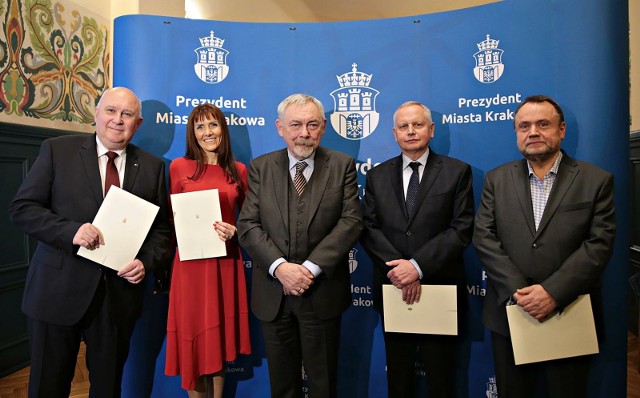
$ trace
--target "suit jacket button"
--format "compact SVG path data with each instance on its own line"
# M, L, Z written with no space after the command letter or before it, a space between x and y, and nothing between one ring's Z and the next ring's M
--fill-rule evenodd
M535 249L536 248L538 248L538 244L537 243L533 243L532 247Z
M406 236L410 237L411 235L412 237L412 232L411 231L407 231L406 234Z

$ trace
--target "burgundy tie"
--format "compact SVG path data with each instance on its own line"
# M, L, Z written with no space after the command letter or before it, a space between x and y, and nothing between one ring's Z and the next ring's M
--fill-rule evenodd
M110 151L105 154L108 158L107 166L106 167L104 192L105 196L108 192L110 187L113 185L120 187L120 184L118 171L115 165L114 159L120 155L112 151Z

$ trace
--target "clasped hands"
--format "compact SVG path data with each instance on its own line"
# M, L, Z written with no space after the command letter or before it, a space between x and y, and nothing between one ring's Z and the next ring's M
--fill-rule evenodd
M94 250L105 244L104 238L98 228L89 223L85 223L79 228L74 237L72 243L84 247L89 250ZM118 271L117 275L125 279L132 284L138 284L144 279L146 272L143 264L139 259L135 259L127 264Z
M387 261L386 264L388 266L392 268L387 274L387 276L393 285L397 288L402 290L402 295L403 301L407 304L412 304L419 301L421 294L421 286L418 272L412 263L408 260L402 259Z
M283 286L283 291L285 295L300 296L309 289L314 282L314 275L309 269L299 264L287 262L283 262L276 267L274 274Z
M518 306L522 308L530 315L541 322L553 312L557 307L557 302L539 283L516 290L512 297L516 300Z

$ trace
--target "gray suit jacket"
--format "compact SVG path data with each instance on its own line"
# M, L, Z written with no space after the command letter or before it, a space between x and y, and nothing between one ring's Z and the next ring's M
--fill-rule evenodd
M144 284L135 285L117 276L116 272L77 255L78 246L72 244L73 237L82 224L92 222L103 200L103 196L97 154L95 135L60 137L48 140L43 143L38 157L11 204L9 210L12 222L23 231L38 240L38 245L31 260L27 276L22 309L29 316L47 322L62 325L72 325L78 322L85 313L94 295L103 273L105 278L112 319L129 323L141 313ZM152 227L136 257L142 261L148 273L166 260L165 253L170 242L170 231L163 161L133 145L128 145L123 189L161 207Z
M582 294L590 293L597 326L601 329L601 319L600 276L612 253L615 230L614 188L613 175L588 163L577 161L564 154L538 230L535 230L527 165L525 159L503 165L487 174L483 190L481 203L476 216L473 242L488 277L487 291L484 303L483 316L484 324L493 331L505 336L509 335L505 304L517 289L534 284L541 284L557 302L561 310Z
M357 178L354 160L345 154L319 147L315 155L315 166L308 194L311 201L307 231L309 240L307 259L322 268L322 274L316 279L313 286L305 293L310 299L317 316L321 319L329 319L340 315L350 303L348 254L359 237L362 227L362 221L358 196ZM249 189L240 214L237 225L240 243L253 260L252 293L251 301L253 313L262 321L271 321L277 316L283 296L283 285L269 275L269 267L279 257L287 259L289 234L289 162L286 148L259 157L250 162L249 179Z
M396 259L415 259L423 274L422 284L458 284L459 302L464 307L466 292L462 253L470 242L473 229L474 204L470 166L455 159L438 155L431 149L420 185L415 214L409 219L406 210L403 183L402 156L395 157L377 166L368 172L365 195L363 201L365 228L361 242L374 263L374 304L378 310L382 309L381 285L391 283L386 275L390 269L384 262Z

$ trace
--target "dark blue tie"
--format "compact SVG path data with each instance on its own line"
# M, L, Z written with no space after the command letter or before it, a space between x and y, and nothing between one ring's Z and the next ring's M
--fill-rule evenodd
M409 165L413 171L410 178L407 190L406 199L406 206L409 217L412 217L415 210L419 185L419 170L420 162L411 162Z

